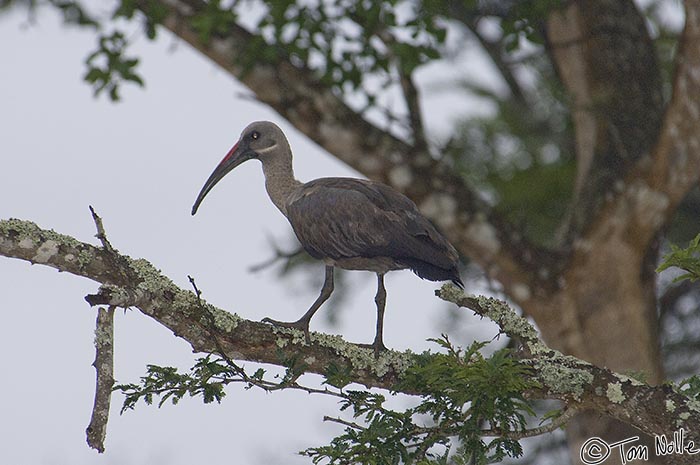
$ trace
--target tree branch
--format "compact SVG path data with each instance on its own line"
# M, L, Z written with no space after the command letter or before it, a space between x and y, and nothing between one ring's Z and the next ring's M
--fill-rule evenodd
M641 250L646 250L660 229L669 223L679 204L698 183L700 176L700 102L688 96L700 95L700 48L696 46L700 33L700 0L686 0L686 23L680 39L677 55L672 98L666 109L661 130L651 154L638 161L612 201L608 201L587 232L586 239L588 245L598 240L608 241L611 236L624 237L626 241Z
M644 18L632 0L579 0L567 3L564 8L551 10L547 25L548 49L562 81L573 101L572 118L575 127L577 166L575 197L570 236L574 237L587 229L604 204L605 195L609 193L617 180L623 179L634 169L635 163L648 154L656 140L663 114L662 85L653 43L647 31Z
M355 382L368 386L390 388L395 384L403 370L411 364L412 354L387 351L376 360L372 350L344 341L341 337L311 332L312 344L306 345L303 332L247 320L208 304L189 291L182 290L145 260L132 258L125 255L108 253L102 249L50 230L45 230L30 222L12 219L0 221L0 255L45 265L102 283L97 294L87 296L86 300L92 305L108 305L126 308L134 307L173 331L175 335L186 340L196 352L212 353L218 352L217 341L225 355L232 359L246 360L284 366L286 361L295 359L302 363L306 372L324 374L332 365L338 369L346 369Z
M93 365L96 371L96 389L93 409L90 423L86 430L87 442L91 448L96 449L99 453L103 453L110 407L112 390L114 384L113 369L113 351L114 347L113 336L113 327L114 307L99 308L96 322L95 339L96 356Z
M397 43L396 39L389 29L383 29L376 34L387 46L390 56L394 60L399 78L399 82L407 109L409 124L413 138L413 152L422 153L427 153L429 149L423 123L423 114L421 108L418 89L413 79L412 69L408 69L402 58L391 51L393 46Z
M376 360L372 350L344 341L341 337L311 332L311 344L306 344L303 332L247 320L206 303L192 292L181 289L145 260L132 258L116 253L107 253L102 249L50 230L45 230L30 222L13 219L0 221L0 255L42 264L102 283L98 293L85 298L90 304L137 308L187 341L195 351L208 353L221 352L227 358L288 366L292 360L296 368L306 373L326 374L332 371L345 370L348 379L365 386L395 389L404 371L414 363L415 356L409 352L386 351ZM482 297L468 297L454 286L446 285L436 293L440 298L472 310L495 321L506 334L522 343L521 359L532 368L532 375L542 387L527 394L531 398L550 398L564 401L568 408L604 413L634 426L650 434L664 434L682 427L691 432L700 421L700 411L692 400L666 386L652 387L606 369L600 368L571 356L565 356L543 344L532 326L501 301ZM404 390L407 394L420 394Z
M518 80L513 71L512 65L504 60L502 39L489 39L482 34L479 30L479 21L484 13L483 11L478 11L472 8L468 8L466 2L456 1L450 1L448 4L448 10L451 17L464 25L476 39L500 74L508 88L513 99L524 108L529 108L529 102L525 91ZM481 7L489 4L479 5Z
M650 187L655 191L667 198L656 207L652 213L660 216L661 224L666 224L680 203L700 179L700 104L694 96L700 95L700 49L697 45L700 34L700 0L685 0L686 23L680 39L676 58L672 98L666 110L662 128L655 149L652 153L652 162L645 170L645 165L640 166ZM651 223L653 234L661 226Z
M532 396L563 400L567 407L578 411L591 410L605 414L631 425L648 434L668 434L682 427L694 433L696 444L700 436L696 426L700 423L700 412L695 401L675 391L669 385L649 386L629 377L590 364L574 357L564 355L541 342L534 327L523 318L514 313L506 303L492 298L467 296L453 286L445 285L435 293L442 299L472 310L477 314L492 319L509 337L519 340L522 345L522 360L533 368L535 377L541 385L541 392L534 392Z
M114 252L114 250L106 235L106 233L103 225L102 218L98 215L93 207L89 206L92 216L96 226L97 232L95 236L102 244L104 249L108 252Z
M512 439L520 439L538 436L554 431L565 426L575 415L579 413L576 408L566 408L556 417L544 425L520 431L512 431L506 432L491 430L483 430L483 436L500 436Z

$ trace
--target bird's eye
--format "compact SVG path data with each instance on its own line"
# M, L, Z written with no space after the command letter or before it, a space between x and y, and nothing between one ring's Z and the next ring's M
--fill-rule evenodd
M251 134L251 138L255 140L259 139L260 135L261 134L257 131L253 131Z

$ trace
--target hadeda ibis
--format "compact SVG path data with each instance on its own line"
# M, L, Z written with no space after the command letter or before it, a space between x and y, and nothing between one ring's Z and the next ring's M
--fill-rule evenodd
M296 322L282 322L267 318L263 320L274 325L302 329L309 341L309 324L312 317L333 291L333 273L335 267L351 270L368 270L377 274L378 287L375 299L377 310L376 334L372 347L376 354L385 349L383 342L383 321L386 298L384 275L390 270L410 269L421 278L436 281L450 280L458 286L463 287L458 270L458 252L418 210L410 199L390 187L374 181L350 178L323 178L303 183L294 178L292 154L287 138L279 127L270 121L253 122L244 129L238 141L230 150L208 178L195 201L192 211L193 216L207 194L226 174L245 161L255 159L261 162L268 194L273 203L289 221L303 248L313 257L326 262L325 279L320 295L306 313Z

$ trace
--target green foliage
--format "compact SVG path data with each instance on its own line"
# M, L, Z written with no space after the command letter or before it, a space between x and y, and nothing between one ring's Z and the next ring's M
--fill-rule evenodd
M623 374L638 381L642 383L649 384L649 375L647 372L638 370L627 370L623 372Z
M126 50L128 42L124 33L117 29L110 34L100 33L98 37L98 48L86 58L87 71L82 78L92 86L96 97L105 91L112 101L120 101L119 88L125 83L131 82L143 87L144 83L142 78L135 72L139 59L126 56ZM121 19L132 20L137 17L142 21L145 34L151 40L155 39L158 25L163 21L167 12L164 6L154 1L137 4L136 0L121 0L112 13L111 20ZM78 3L72 1L54 2L54 4L61 3L66 6L56 6L69 12L74 16L82 12ZM95 26L100 27L99 22L93 21ZM144 14L136 15L141 10Z
M505 68L504 81L508 87L487 88L471 82L462 83L465 90L490 104L492 110L488 114L465 117L459 124L452 139L447 145L445 153L471 185L489 193L499 212L515 224L521 224L529 239L544 245L550 245L557 240L554 234L570 204L576 167L571 124L566 98L551 64L543 50L537 50L516 60L505 49L508 36L504 31L500 37L493 39L488 50L493 61ZM537 77L526 85L516 78L523 74Z
M211 354L203 358L199 358L188 373L181 373L174 367L147 366L147 374L141 378L139 383L119 384L113 388L126 396L121 412L135 408L141 399L149 406L157 399L159 408L169 399L175 405L185 396L201 397L204 403L220 402L226 394L224 390L225 386L232 383L242 383L247 390L255 386L270 391L292 387L301 388L296 384L296 380L306 367L295 358L280 361L287 368L283 375L276 376L276 382L265 379L266 371L261 368L250 374L231 360Z
M366 426L338 420L347 426L344 434L332 440L330 445L305 450L301 453L312 458L313 464L326 461L330 464L360 463L365 464L387 464L412 463L415 456L414 450L419 444L410 444L410 440L415 436L415 426L409 412L396 412L384 408L385 397L379 394L362 391L349 391L341 404L341 411L351 409L355 418L363 417Z
M207 44L211 40L212 36L220 36L225 35L236 22L237 18L237 14L231 9L223 7L220 0L213 0L206 3L204 8L192 18L190 25L198 32L200 42Z
M36 0L0 0L0 13L15 6L24 6L28 10L30 14L34 14L39 6L46 4L50 5L56 9L62 16L65 24L84 27L99 28L99 22L96 18L89 14L82 5L83 2L74 0L48 0L44 2L40 2Z
M124 395L124 404L121 410L121 414L128 410L133 410L139 400L143 400L148 406L153 403L154 398L159 398L158 407L162 406L169 398L174 406L186 395L193 397L201 396L206 405L215 401L220 403L226 394L223 387L238 376L238 368L229 366L220 359L208 356L198 359L188 374L178 373L177 368L152 365L146 366L146 375L141 377L141 384L119 384L113 387L115 391L121 391ZM262 374L258 371L253 375L254 379L262 378Z
M149 405L153 403L154 398L159 398L158 406L161 407L169 398L174 406L186 395L193 397L202 396L204 403L219 402L225 395L224 387L227 380L236 375L231 369L219 359L213 359L209 356L197 360L195 365L188 374L181 374L175 367L162 367L154 365L147 365L147 374L141 378L140 384L118 384L113 389L121 392L126 396L120 413L134 408L140 399Z
M512 358L508 350L500 350L487 358L479 353L486 343L475 343L465 350L453 346L444 335L435 342L447 350L447 354L419 356L419 362L408 370L398 388L421 393L421 401L417 406L401 411L386 409L384 396L366 391L352 391L345 393L340 411L351 410L354 420L361 419L362 423L347 422L338 418L330 419L346 426L344 433L333 440L329 445L305 450L303 454L311 457L314 463L344 464L349 463L377 464L420 463L445 463L452 448L457 449L451 459L457 463L484 464L502 460L505 456L518 457L523 453L520 444L507 433L525 430L527 417L535 414L523 396L524 391L537 385L528 379L529 369ZM488 443L483 438L485 433L496 437Z
M65 23L81 26L99 27L99 22L87 13L79 2L68 0L51 0L50 3L60 11L63 17Z
M504 46L507 51L512 52L521 47L526 42L542 45L545 40L541 33L542 25L546 19L548 14L554 9L558 8L563 4L562 0L526 0L522 1L514 2L511 8L504 16L501 25L504 35Z
M657 268L656 272L661 272L672 267L677 267L685 271L685 273L675 278L673 282L676 282L688 279L694 281L700 279L700 233L689 243L687 248L681 248L671 243L671 252L667 254L663 257L661 265Z
M353 381L351 372L350 367L346 366L339 366L335 364L331 364L326 370L325 374L324 372L325 379L324 383L337 388L342 388L349 384Z
M112 101L120 100L119 91L120 85L126 82L132 82L144 86L142 79L134 72L139 61L138 59L125 56L125 51L128 43L123 33L117 31L107 35L101 35L98 42L98 49L87 57L86 62L88 70L84 76L84 80L92 85L94 92L96 96L106 91Z
M555 163L539 163L524 169L515 171L509 176L497 173L489 177L489 182L498 193L499 199L498 210L507 216L527 233L529 238L541 244L550 244L553 238L552 234L560 223L570 203L573 180L575 173L575 166L573 161L569 162L560 161Z
M265 40L255 44L255 57L266 56L265 48L270 49L267 54L284 53L295 65L318 71L321 82L342 94L353 92L364 97L368 108L373 106L378 94L400 77L391 70L398 70L400 74L409 74L417 67L441 56L440 48L446 37L446 26L437 14L415 2L403 0L344 2L320 1L316 3L286 1L263 1L267 11L255 26ZM372 79L379 81L378 90L370 90L368 83Z
M242 382L246 388L258 387L268 391L290 388L338 397L340 401L339 411L351 413L353 422L335 416L324 419L344 425L345 431L326 445L301 451L315 463L344 464L353 463L372 464L430 464L447 463L448 454L455 463L484 464L522 455L522 450L515 436L526 428L526 417L535 415L523 396L525 391L538 385L529 380L529 369L511 357L509 350L501 350L486 358L479 352L487 343L474 343L465 350L451 344L447 336L433 341L446 350L446 354L424 354L417 357L417 362L408 372L397 388L419 393L421 400L416 406L402 410L387 408L385 395L370 391L318 389L299 385L297 381L304 367L294 360L287 360L287 371L275 381L265 379L266 373L262 368L250 375L230 360L211 355L199 359L188 373L179 373L176 368L150 365L139 383L117 385L114 389L126 395L121 412L135 408L139 401L160 406L169 401L176 405L184 396L201 397L205 403L220 402L225 395L225 385ZM346 368L329 367L325 384L329 386L345 386L351 378ZM487 442L484 436L495 438Z
M694 375L679 382L676 389L677 391L695 401L700 401L700 376Z
M133 20L136 16L143 19L143 27L147 37L151 40L156 39L157 25L161 24L167 14L167 11L163 4L156 1L141 2L138 6L136 0L121 0L112 15L112 19L117 19L121 18L129 20ZM141 8L144 15L136 15Z

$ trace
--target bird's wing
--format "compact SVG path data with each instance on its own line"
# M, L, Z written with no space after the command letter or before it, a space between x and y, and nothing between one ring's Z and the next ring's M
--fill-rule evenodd
M287 205L288 218L298 238L307 251L316 258L329 257L335 259L354 257L372 257L385 256L400 260L404 258L423 261L447 269L453 268L458 259L457 252L419 211L411 200L387 186L375 182L348 178L322 178L304 184Z

